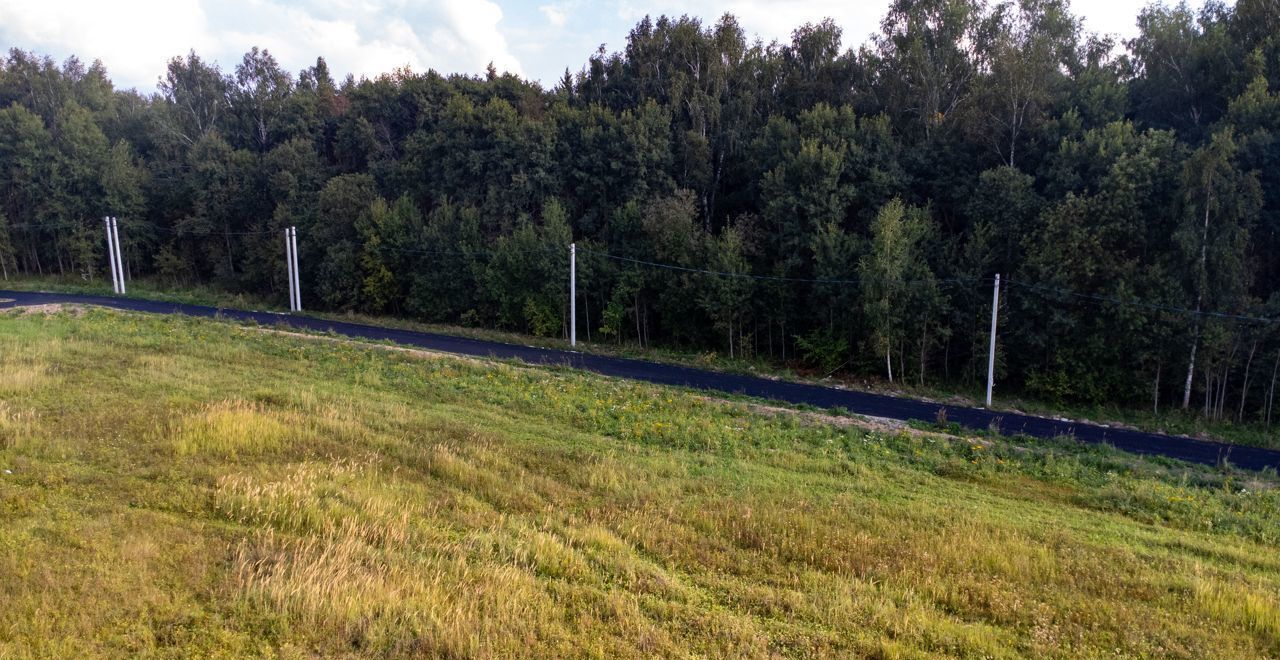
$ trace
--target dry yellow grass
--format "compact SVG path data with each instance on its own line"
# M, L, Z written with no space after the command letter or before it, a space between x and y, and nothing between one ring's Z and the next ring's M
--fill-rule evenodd
M1202 612L1216 620L1226 621L1251 631L1263 638L1280 641L1280 601L1275 592L1262 592L1250 587L1233 584L1219 576L1213 578L1201 577L1195 581L1195 599Z
M48 347L34 341L21 341L15 343L6 350L0 353L0 397L16 397L47 383L50 352Z
M737 657L1278 657L1277 594L1280 589L1280 498L1273 475L1161 466L1107 452L1061 444L1015 447L995 438L972 443L927 435L830 427L817 419L583 375L403 354L267 334L218 323L89 312L82 316L0 318L0 355L46 374L20 393L0 397L0 483L0 656Z
M216 403L195 414L186 416L180 423L172 441L175 449L179 454L206 453L232 457L243 454L256 454L280 450L295 433L290 430L289 422L297 423L297 419L281 421L255 404L237 400Z
M44 369L40 367L14 364L5 364L0 367L0 394L11 395L32 389L41 383L45 375Z
M16 404L5 400L0 400L0 448L17 448L20 444L30 441L35 431L35 413L30 410L24 410L17 408Z

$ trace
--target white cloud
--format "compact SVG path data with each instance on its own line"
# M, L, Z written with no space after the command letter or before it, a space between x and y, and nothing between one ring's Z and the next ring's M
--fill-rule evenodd
M775 40L789 43L793 30L807 23L815 23L830 17L843 29L843 42L846 47L856 47L864 42L870 33L876 30L889 2L850 2L846 0L731 0L727 1L707 0L647 0L643 2L623 0L617 4L619 14L626 20L633 22L646 15L657 16L661 14L676 16L687 14L702 18L705 24L715 22L726 13L733 14L750 39L759 36L766 43Z
M510 53L504 36L498 27L503 15L502 9L496 4L487 0L443 0L444 12L449 19L447 30L458 37L459 44L452 55L464 60L468 59L479 62L474 58L485 59L480 68L492 61L498 69L518 74L524 73L517 59Z
M1117 35L1124 39L1131 38L1137 35L1136 21L1141 9L1150 3L1128 0L1073 0L1071 7L1074 14L1083 19L1083 26L1087 31L1103 34ZM1203 5L1203 0L1189 0L1188 5L1197 9Z
M545 15L549 23L556 28L563 28L567 21L567 15L564 8L559 5L543 5L538 8L541 13Z
M205 16L198 0L147 0L131 4L130 11L122 11L116 3L100 2L67 3L54 1L28 2L21 0L0 0L0 41L10 46L32 50L62 59L74 53L86 62L102 59L117 82L151 89L169 58L194 49L206 51L215 45L204 32Z
M616 11L621 18L632 23L647 14L654 16L664 14L675 16L686 14L700 17L706 22L714 21L727 12L734 14L748 35L757 35L767 42L775 40L788 43L792 30L806 23L814 23L830 16L843 30L844 47L856 48L867 42L870 35L878 31L880 22L889 9L890 0L873 0L854 2L846 0L613 0ZM1153 0L1073 0L1071 7L1073 13L1082 19L1086 30L1128 38L1136 35L1136 16ZM1189 0L1188 4L1196 10L1204 4L1204 0Z
M312 64L317 56L324 56L335 75L374 76L406 65L416 71L481 74L490 61L503 70L547 81L557 80L566 67L576 72L601 42L611 50L623 49L627 33L643 15L698 16L708 26L728 11L736 16L749 37L788 42L794 28L831 16L843 30L843 46L857 49L875 32L891 0L349 0L133 0L115 3L102 0L0 0L0 44L34 51L61 59L73 54L86 61L102 58L117 85L151 92L168 59L193 50L230 71L250 47L267 48L291 72ZM1148 0L1073 0L1072 8L1089 30L1133 37L1135 17ZM1197 9L1204 0L1190 0Z
M520 61L512 54L499 24L504 13L492 0L299 0L145 0L123 4L97 0L0 0L0 43L62 58L74 54L86 61L102 59L117 86L152 91L168 60L192 50L230 70L253 45L269 50L285 68L294 71L313 64L317 56L324 56L336 75L374 76L406 65L417 72L432 68L444 72L482 73L490 61L501 70L524 74Z

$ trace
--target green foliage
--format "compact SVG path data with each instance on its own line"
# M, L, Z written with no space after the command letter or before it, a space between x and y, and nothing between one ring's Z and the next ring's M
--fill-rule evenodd
M191 275L187 260L177 253L173 246L166 245L155 255L154 264L157 275L172 283L182 285L188 283Z
M1002 392L1032 391L1068 403L1117 401L1158 411L1194 396L1206 415L1271 423L1274 384L1249 357L1280 351L1272 326L1197 315L1196 310L1260 318L1280 282L1280 49L1275 8L1263 0L1144 8L1130 41L1087 33L1062 0L896 0L868 42L854 43L830 19L798 27L784 43L756 44L731 14L709 24L692 17L642 19L618 53L598 52L552 89L493 70L476 77L401 70L338 84L323 59L291 76L268 51L253 47L226 71L193 52L169 60L155 96L113 89L105 66L11 50L0 62L0 247L2 274L93 279L107 269L100 217L117 215L128 272L281 300L286 288L280 240L286 227L298 227L302 286L307 309L398 314L441 324L460 321L548 335L567 334L566 244L579 244L578 330L624 344L787 360L806 350L796 337L847 341L849 374L974 389L985 371L991 276L1006 281L997 367Z
M357 219L356 226L363 249L360 258L360 266L362 274L361 299L366 311L379 312L390 311L404 300L407 289L407 273L411 272L413 246L420 245L420 237L423 228L421 216L412 200L406 195L391 204L380 198L374 200L367 211Z
M838 335L828 328L813 330L809 335L795 338L796 344L805 363L818 369L825 375L832 374L846 363L849 347L847 338Z
M495 304L498 326L531 331L538 335L550 336L560 334L566 322L568 283L567 279L568 245L571 241L570 230L563 207L555 200L550 200L543 206L540 224L526 218L510 235L498 239L483 277L488 291Z
M924 244L932 236L933 226L927 209L905 207L901 200L895 199L882 207L871 227L872 238L868 253L863 257L859 271L864 287L864 311L873 330L870 340L874 355L885 355L886 375L893 382L894 353L898 352L898 363L903 365L902 344L910 338L921 337L920 355L927 353L929 328L936 323L943 301L934 277L925 259ZM925 360L919 362L922 381ZM905 377L899 368L899 378Z
M304 272L316 272L315 287L322 304L329 309L350 310L360 305L361 282L359 256L359 235L355 228L355 220L367 212L377 197L375 181L367 174L346 174L332 177L319 193L317 214L321 221L317 222L313 230L300 236L300 251L310 244L317 247L312 253L320 256L320 266L303 268Z
M59 219L49 208L50 165L53 161L53 141L40 117L16 102L0 111L0 184L3 188L4 213L11 223L28 224Z
M406 298L406 307L415 317L436 321L456 319L480 302L476 297L477 288L484 275L486 250L478 212L475 208L460 208L446 198L428 215L421 245L425 254L418 255L412 270L410 290Z
M729 226L710 242L710 267L719 272L729 274L716 277L710 286L703 287L702 307L710 317L716 330L728 337L728 353L731 358L744 352L741 343L742 328L746 321L752 290L752 281L742 276L748 275L748 265L745 258L742 234L737 227Z

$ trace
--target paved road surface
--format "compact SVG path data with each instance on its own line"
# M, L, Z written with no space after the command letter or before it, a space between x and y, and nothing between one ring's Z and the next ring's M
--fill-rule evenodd
M936 421L940 404L911 399L635 360L395 329L280 313L248 311L120 297L73 294L0 291L0 299L14 299L0 307L54 303L87 304L148 313L176 313L199 317L219 317L268 325L281 324L304 330L335 333L355 338L381 340L437 351L483 357L513 358L535 364L565 365L610 376L655 383L738 394L826 408L841 407L857 414L904 420ZM1156 455L1211 465L1227 460L1235 466L1256 470L1272 467L1280 469L1280 451L1241 446L1018 414L946 405L946 419L979 431L997 426L1002 433L1047 438L1067 436L1089 443L1107 443L1128 452Z

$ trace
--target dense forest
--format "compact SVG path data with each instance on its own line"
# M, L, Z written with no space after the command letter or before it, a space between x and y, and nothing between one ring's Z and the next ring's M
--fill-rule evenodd
M1084 31L1065 0L895 0L876 34L854 50L831 21L799 27L788 44L752 41L729 14L710 26L689 17L645 19L634 27L620 53L601 49L550 89L492 69L481 77L400 71L336 83L323 60L292 76L265 50L253 49L229 72L193 53L171 59L155 93L114 89L105 66L11 50L0 62L0 268L5 278L27 273L103 279L107 266L102 216L117 215L128 274L286 297L283 228L297 225L304 305L498 327L547 335L566 333L568 244L578 244L578 335L596 340L675 346L806 363L818 371L874 375L912 384L981 382L985 374L992 277L1003 275L999 369L1001 386L1056 401L1108 401L1270 423L1280 340L1280 1L1209 2L1201 11L1152 4L1136 17L1139 35L1123 43Z

